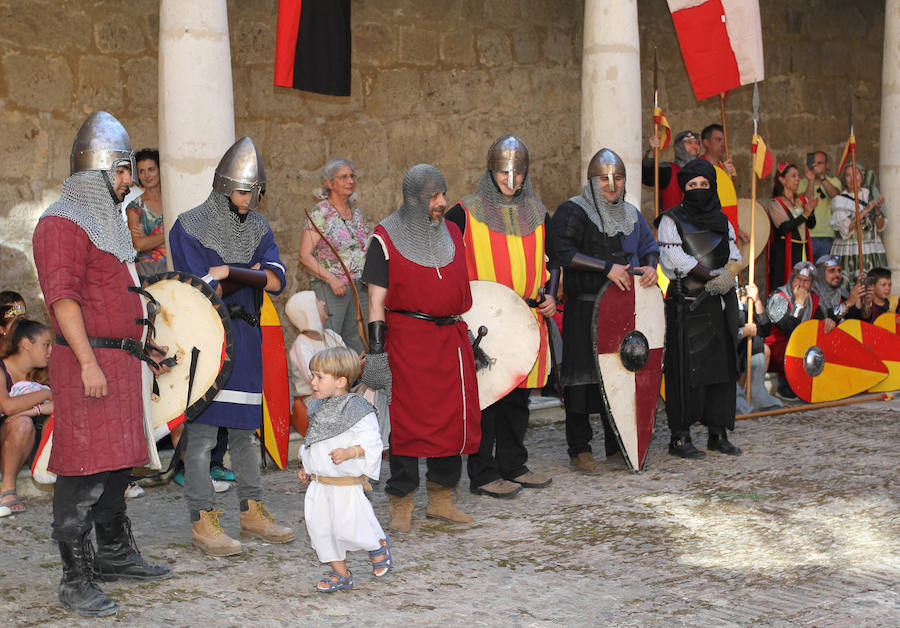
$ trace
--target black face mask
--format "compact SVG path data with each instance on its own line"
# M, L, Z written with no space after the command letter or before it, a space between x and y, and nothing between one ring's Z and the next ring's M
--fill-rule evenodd
M684 191L684 198L683 203L688 206L702 210L706 210L710 208L710 204L717 195L717 191L710 188L696 188Z

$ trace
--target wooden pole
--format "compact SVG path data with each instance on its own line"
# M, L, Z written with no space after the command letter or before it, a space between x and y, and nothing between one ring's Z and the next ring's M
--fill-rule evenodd
M758 141L758 135L754 134L752 142L751 155L751 200L750 241L748 273L748 283L755 283L755 268L756 246L755 238L756 212L756 197L757 193L756 176L754 169L754 164ZM747 337L747 357L745 389L747 403L751 402L751 387L752 337ZM752 324L755 303L749 296L747 302L747 323Z
M730 153L728 139L727 127L726 110L725 108L726 92L720 92L720 105L721 121L723 129L724 142L725 146L725 160L730 161ZM728 174L733 178L737 175L729 173Z
M858 250L858 276L861 280L864 271L861 232L859 193L860 184L857 180L857 168L855 152L855 142L851 142L850 148L853 174L853 183L855 210L855 222Z
M790 407L779 408L772 410L767 410L745 414L737 415L734 419L739 420L792 413L797 412L829 408L842 406L871 401L890 401L894 399L893 393L878 393L865 396L828 402L816 403Z
M660 214L659 191L659 148L658 144L659 136L659 125L656 121L656 116L654 116L654 136L657 140L657 144L654 148L654 219L658 218Z

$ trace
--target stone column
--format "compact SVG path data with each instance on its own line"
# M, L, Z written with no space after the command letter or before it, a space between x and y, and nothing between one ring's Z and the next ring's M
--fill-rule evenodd
M896 213L900 206L900 63L900 0L886 0L884 25L883 66L881 91L880 144L878 183L881 193L885 196L888 218L882 238L887 254L889 266L896 278L900 269L900 214ZM894 282L894 293L900 289L900 280Z
M582 168L579 177L585 178L588 161L602 146L614 150L625 162L628 180L626 191L627 200L640 208L641 180L641 93L638 13L636 0L585 0L582 71L581 149Z
M167 234L180 213L198 205L209 195L215 168L222 155L235 140L232 72L226 0L160 0L159 55L159 116L158 120L162 194Z

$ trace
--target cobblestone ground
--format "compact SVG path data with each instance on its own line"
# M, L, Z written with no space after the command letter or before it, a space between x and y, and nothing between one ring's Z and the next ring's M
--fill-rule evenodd
M110 583L104 589L120 603L120 614L106 621L138 625L293 625L306 624L519 625L726 626L731 625L900 626L900 523L897 470L900 462L898 401L738 422L734 440L745 452L740 458L712 454L704 461L685 461L667 456L665 418L660 415L647 469L638 476L611 465L601 477L582 477L568 469L563 426L557 422L533 428L528 435L532 468L553 475L553 486L542 491L528 490L510 502L471 495L463 480L460 507L477 517L474 526L455 526L424 519L424 491L418 492L413 532L393 536L395 570L385 579L374 580L362 552L350 557L356 589L327 596L314 591L313 584L322 573L301 521L303 492L294 469L264 474L268 505L280 520L295 525L298 539L286 547L247 540L241 557L208 559L192 548L181 489L174 485L149 488L146 497L128 502L136 538L146 557L171 563L176 577L158 584ZM61 563L49 535L50 503L30 497L26 514L0 520L0 623L8 625L93 625L97 622L71 616L55 603ZM226 530L238 534L236 494L233 490L219 496ZM382 524L387 524L387 496L378 488L370 495ZM705 446L705 436L695 427L695 443Z

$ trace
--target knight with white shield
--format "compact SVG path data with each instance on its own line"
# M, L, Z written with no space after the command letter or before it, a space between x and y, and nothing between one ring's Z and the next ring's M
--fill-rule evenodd
M558 283L559 269L548 267L550 217L541 201L535 197L529 172L530 158L527 147L521 139L511 134L496 139L488 151L487 166L480 179L475 193L463 198L447 212L446 219L460 227L465 244L469 280L490 280L512 288L531 309L531 316L539 324L540 340L536 358L511 386L516 386L498 400L482 409L481 422L482 436L479 451L469 455L467 464L471 493L501 498L512 498L524 488L543 488L551 484L551 478L531 471L526 465L528 454L524 441L529 418L528 400L531 389L544 387L550 368L547 319L556 312L555 294ZM489 330L488 339L500 333L499 329ZM512 334L524 333L513 327Z
M187 444L185 451L185 495L192 522L192 543L206 553L214 555L232 555L242 552L241 543L226 534L219 523L209 469L211 450L215 447L219 426L228 428L232 464L237 478L241 534L276 543L293 541L294 533L290 528L278 525L263 504L257 448L252 443L253 430L260 429L263 415L260 311L263 291L279 294L285 286L285 269L268 222L258 211L266 184L264 168L256 146L250 138L244 137L233 144L224 155L216 169L209 197L200 205L180 215L170 232L170 249L175 269L201 277L222 297L230 315L234 347L234 365L230 376L209 406L186 426Z

